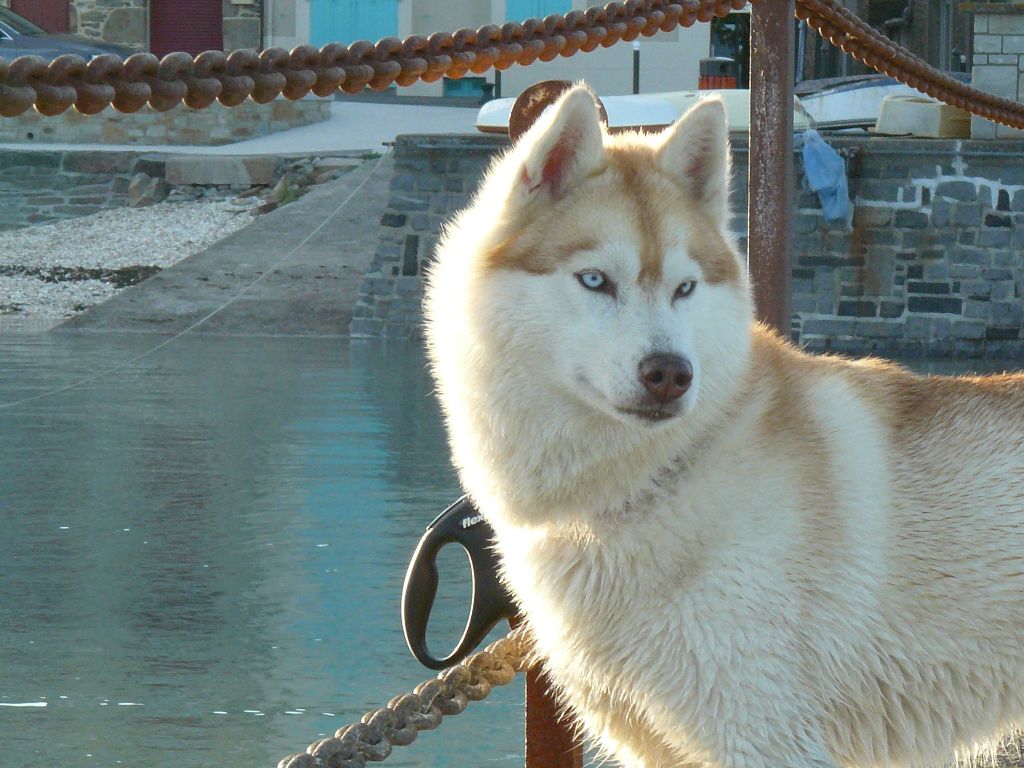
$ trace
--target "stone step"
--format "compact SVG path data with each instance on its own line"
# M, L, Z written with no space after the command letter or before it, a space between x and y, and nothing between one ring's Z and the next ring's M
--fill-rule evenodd
M246 186L273 184L283 161L278 156L235 156L195 155L177 156L167 156L166 167L166 180L171 186L192 185L229 185L241 187Z

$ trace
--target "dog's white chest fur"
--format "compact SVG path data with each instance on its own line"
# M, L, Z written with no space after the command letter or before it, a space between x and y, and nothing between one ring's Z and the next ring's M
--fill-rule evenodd
M500 542L508 579L530 618L541 651L592 732L600 733L605 749L636 765L742 764L774 738L773 755L795 765L820 748L820 732L803 744L790 743L791 733L820 728L819 705L837 686L833 676L857 654L856 645L870 642L865 625L849 620L873 604L877 574L866 550L869 540L884 534L877 514L861 517L861 532L833 531L850 549L823 563L815 550L828 545L803 514L804 503L783 479L795 469L786 460L757 468L757 455L746 456L738 434L723 434L713 453L689 467L672 466L659 474L657 490L600 518L589 531L503 532ZM825 665L808 655L808 637L845 626ZM860 495L867 504L883 492L884 474ZM776 734L751 739L748 728L764 731L770 723ZM758 482L764 476L779 476L777 484ZM817 754L820 764L830 764L825 755Z

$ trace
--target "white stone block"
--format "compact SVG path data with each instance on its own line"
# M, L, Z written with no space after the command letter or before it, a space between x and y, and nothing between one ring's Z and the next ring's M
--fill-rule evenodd
M972 86L988 93L1010 99L1016 99L1019 73L1017 67L1011 66L988 65L973 67Z
M971 139L995 139L997 124L989 120L972 115L971 124Z
M1024 13L1019 13L1015 14L990 14L980 18L987 18L987 32L990 34L1024 34Z
M1002 47L1003 53L1024 53L1024 35L1008 35L1003 37Z
M1001 125L997 125L996 130L996 138L1010 138L1017 139L1024 138L1024 131Z
M974 49L975 53L1002 53L1002 36L998 35L985 34L975 35L974 42Z
M208 185L231 184L237 185L270 184L274 181L279 163L279 158L268 156L170 156L166 164L166 178L171 185L197 184Z
M974 23L974 33L979 34L988 33L988 22L989 16L985 15L979 14L975 16Z

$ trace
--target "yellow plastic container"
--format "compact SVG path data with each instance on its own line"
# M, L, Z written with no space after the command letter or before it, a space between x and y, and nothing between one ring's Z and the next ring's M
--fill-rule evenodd
M949 105L923 97L891 95L884 99L875 129L875 133L890 135L905 135L930 138L969 138L971 129L970 115L966 112Z

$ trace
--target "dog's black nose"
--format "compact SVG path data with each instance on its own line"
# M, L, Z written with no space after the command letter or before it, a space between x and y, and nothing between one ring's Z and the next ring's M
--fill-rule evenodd
M639 365L639 377L645 388L661 405L676 400L684 395L691 385L693 377L693 370L690 362L681 356L662 353L654 353L643 358Z

